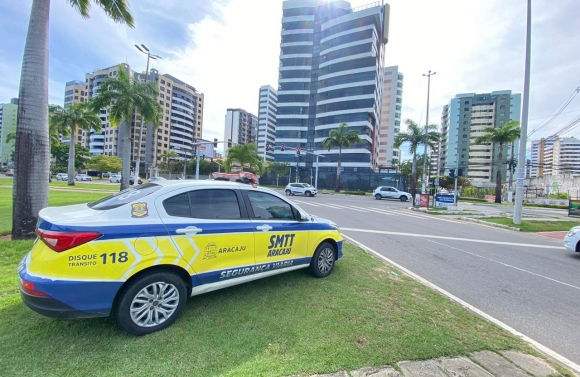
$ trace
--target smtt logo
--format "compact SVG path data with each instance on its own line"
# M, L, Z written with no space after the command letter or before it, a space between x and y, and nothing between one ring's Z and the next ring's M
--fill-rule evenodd
M272 235L270 238L270 244L268 247L269 251L267 256L270 257L285 255L290 254L292 249L295 234L287 234L283 235Z

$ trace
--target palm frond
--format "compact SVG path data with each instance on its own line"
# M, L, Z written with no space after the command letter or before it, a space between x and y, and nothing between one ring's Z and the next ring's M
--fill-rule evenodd
M124 23L133 28L135 27L134 23L134 19L131 13L129 8L129 4L127 0L94 0L113 21L117 23Z

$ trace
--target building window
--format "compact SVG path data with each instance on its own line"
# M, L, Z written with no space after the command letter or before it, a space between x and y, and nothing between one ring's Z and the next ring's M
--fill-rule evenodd
M469 111L469 108L464 108L464 111Z
M165 113L168 114L169 114L169 110L166 110Z
M469 101L465 101L464 104L467 105L469 104Z
M165 80L161 80L161 84L165 84Z

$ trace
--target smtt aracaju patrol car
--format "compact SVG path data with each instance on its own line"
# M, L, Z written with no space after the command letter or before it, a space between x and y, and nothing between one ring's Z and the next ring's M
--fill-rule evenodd
M274 191L239 183L212 181L162 181L143 185L91 203L42 209L37 227L38 240L19 265L20 285L23 301L32 309L44 315L61 318L73 318L115 315L123 328L132 334L143 335L165 328L174 322L184 307L187 297L305 267L316 277L326 277L332 272L335 262L342 257L342 238L335 223L310 215Z

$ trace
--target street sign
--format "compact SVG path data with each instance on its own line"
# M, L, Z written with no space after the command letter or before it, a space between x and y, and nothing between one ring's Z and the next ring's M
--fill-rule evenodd
M454 195L450 194L437 194L435 197L435 207L447 207L454 206L455 202L455 200Z
M571 217L580 217L580 200L570 200L569 203L569 211L568 216Z
M210 158L214 158L214 148L212 143L205 143L207 144L202 144L198 146L197 147L197 151L196 155L199 157L204 156Z

